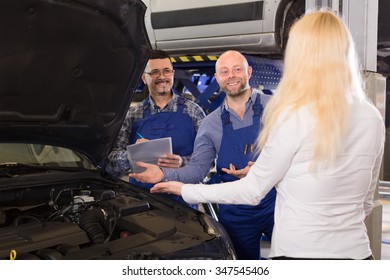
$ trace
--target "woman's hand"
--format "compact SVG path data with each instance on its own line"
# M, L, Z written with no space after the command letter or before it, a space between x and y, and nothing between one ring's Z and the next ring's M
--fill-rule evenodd
M181 196L182 192L182 187L184 184L180 182L174 181L168 181L170 182L165 182L159 183L154 186L150 189L150 192L155 193L165 193L177 195Z

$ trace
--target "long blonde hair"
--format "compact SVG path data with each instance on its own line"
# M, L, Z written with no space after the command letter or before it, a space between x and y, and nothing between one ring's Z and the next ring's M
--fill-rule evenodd
M333 160L342 145L342 139L346 129L346 124L349 114L348 104L355 95L360 99L364 99L365 95L363 91L358 63L352 39L348 29L341 19L331 11L322 10L308 13L296 22L291 28L285 54L283 76L275 94L267 105L263 117L263 129L258 139L258 147L262 149L272 130L280 120L281 113L287 110L291 113L306 105L317 120L312 136L314 147L313 162Z

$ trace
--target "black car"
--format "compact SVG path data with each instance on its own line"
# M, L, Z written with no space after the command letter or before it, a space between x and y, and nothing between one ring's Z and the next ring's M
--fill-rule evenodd
M212 218L183 204L150 193L104 172L104 162L115 140L133 96L151 49L144 24L145 5L139 0L0 0L0 237L0 259L199 259L235 259L234 250L223 228Z

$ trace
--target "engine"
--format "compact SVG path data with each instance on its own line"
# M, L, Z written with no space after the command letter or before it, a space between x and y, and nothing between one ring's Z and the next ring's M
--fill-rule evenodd
M15 253L17 259L94 259L99 258L142 259L159 258L155 253L145 249L145 245L176 233L176 221L159 209L151 209L149 202L126 194L107 189L96 189L75 187L51 188L46 202L33 205L14 207L0 207L0 259L8 259Z

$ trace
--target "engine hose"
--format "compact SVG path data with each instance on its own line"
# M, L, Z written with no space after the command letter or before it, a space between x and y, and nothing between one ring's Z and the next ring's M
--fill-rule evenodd
M91 240L92 242L101 244L105 242L106 236L106 232L103 227L105 219L104 213L102 209L98 208L94 208L90 210L83 213L80 217L80 221L79 226L84 230L85 230L88 236Z

